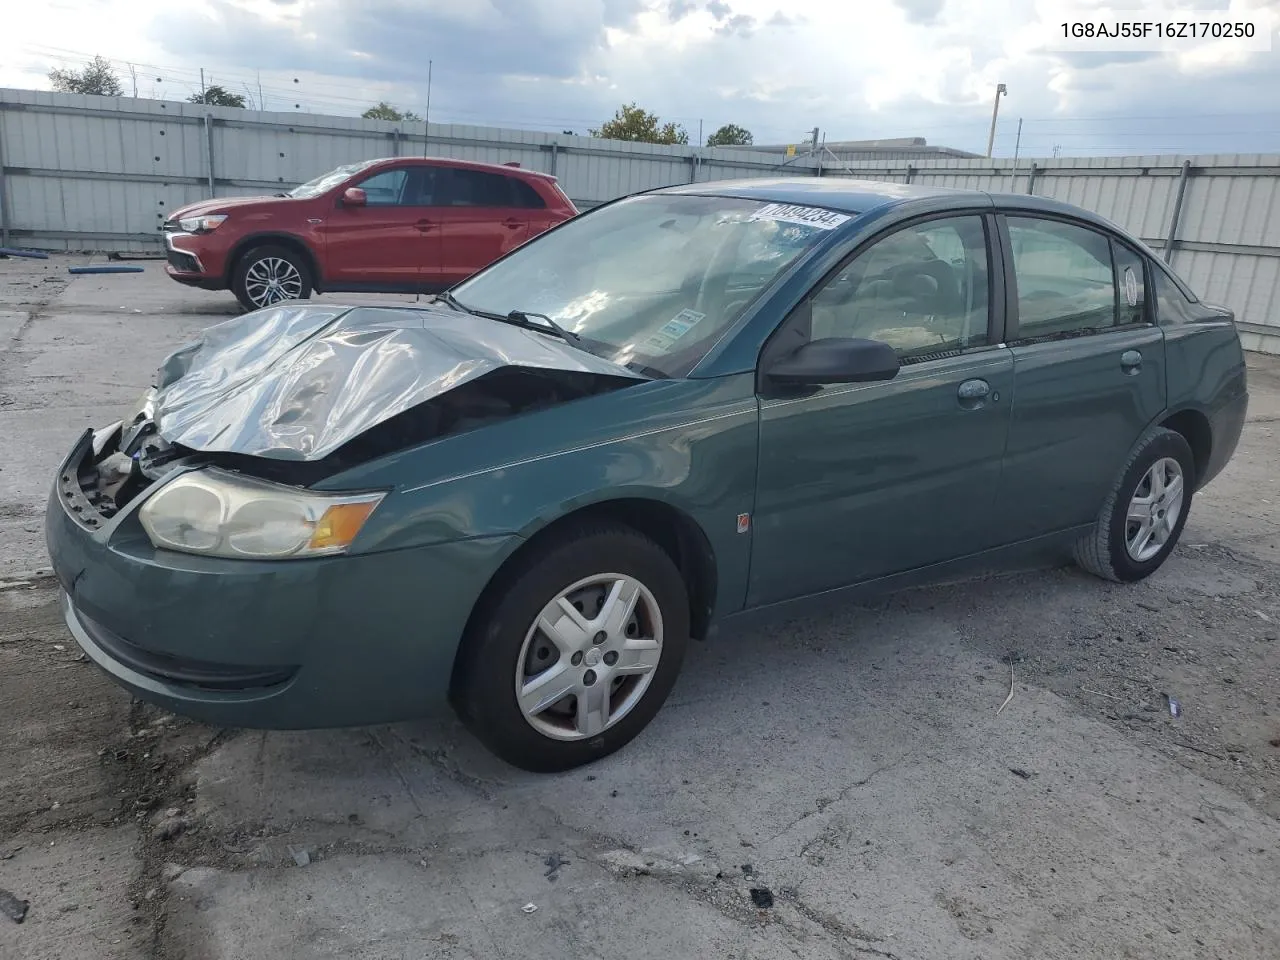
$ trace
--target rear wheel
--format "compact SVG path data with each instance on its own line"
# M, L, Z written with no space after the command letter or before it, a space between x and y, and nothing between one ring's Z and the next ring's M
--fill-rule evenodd
M232 291L246 310L256 310L282 301L305 299L311 296L313 279L306 259L290 248L274 245L263 245L251 249L241 256L233 272Z
M1133 582L1149 576L1163 564L1177 543L1187 518L1196 482L1194 457L1187 441L1180 433L1164 428L1153 428L1139 443L1107 498L1092 530L1075 545L1075 560L1083 569L1100 577L1119 582Z
M593 526L576 529L534 548L504 574L464 641L454 682L453 701L463 721L493 752L515 766L541 772L565 770L604 757L630 742L659 711L677 677L689 635L689 600L679 572L670 557L654 542L625 526Z

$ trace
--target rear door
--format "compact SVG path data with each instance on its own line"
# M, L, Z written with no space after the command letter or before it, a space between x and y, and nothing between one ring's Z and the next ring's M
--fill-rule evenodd
M1166 406L1165 342L1147 301L1144 258L1107 231L1064 218L1010 212L999 218L1009 283L1009 326L1007 342L1014 360L1013 414L1001 486L999 519L1003 542L1019 541L1094 521L1134 442Z
M529 237L531 216L536 210L523 204L521 186L533 193L532 188L515 178L494 172L442 166L437 170L435 192L437 206L431 214L439 224L441 238L441 282L448 286L461 281L520 244Z
M350 184L366 191L366 206L346 206L339 200L323 226L326 287L333 289L369 286L414 290L426 274L438 269L440 253L440 236L429 220L430 167L419 164L385 168L357 183Z

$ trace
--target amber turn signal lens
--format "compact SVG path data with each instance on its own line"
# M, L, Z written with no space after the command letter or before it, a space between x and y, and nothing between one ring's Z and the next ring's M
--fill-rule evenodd
M310 548L319 549L348 546L358 533L377 504L368 501L333 505L328 508L317 524L309 543Z

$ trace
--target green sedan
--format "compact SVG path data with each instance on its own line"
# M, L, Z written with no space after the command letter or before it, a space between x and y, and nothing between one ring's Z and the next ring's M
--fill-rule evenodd
M83 434L57 471L45 526L70 631L90 658L136 696L215 724L260 728L339 727L421 718L449 704L487 746L515 766L542 771L567 769L615 752L650 723L673 687L689 642L719 632L729 644L745 619L981 569L1061 556L1110 581L1136 581L1156 571L1175 547L1196 492L1223 470L1237 444L1248 404L1244 361L1231 310L1204 303L1142 242L1087 211L1043 198L812 177L691 184L623 198L563 223L421 307L284 303L223 322L163 361L153 386L120 421Z

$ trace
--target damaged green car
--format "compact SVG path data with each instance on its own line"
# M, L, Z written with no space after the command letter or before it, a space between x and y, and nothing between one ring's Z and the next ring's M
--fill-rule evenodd
M1060 555L1109 580L1136 581L1156 571L1174 548L1195 495L1232 457L1248 406L1243 356L1230 309L1202 303L1143 243L1089 212L1042 198L807 177L694 184L623 198L561 224L421 307L287 302L221 323L163 362L154 385L120 421L85 433L59 466L46 514L47 540L71 633L94 662L139 697L219 725L265 728L337 727L422 718L448 703L488 747L513 764L532 770L565 770L618 750L650 723L673 687L688 643L752 617L983 568Z

